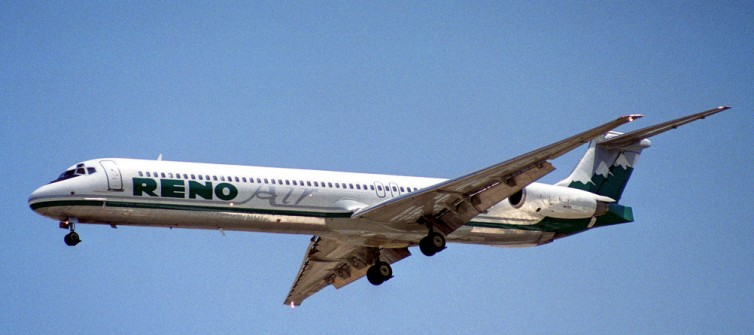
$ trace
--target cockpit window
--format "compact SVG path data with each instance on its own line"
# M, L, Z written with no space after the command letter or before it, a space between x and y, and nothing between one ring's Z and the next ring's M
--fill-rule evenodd
M51 183L59 182L60 181L65 180L84 175L96 173L96 168L92 167L86 167L84 163L80 163L73 167L72 167L60 174L57 179L50 182Z

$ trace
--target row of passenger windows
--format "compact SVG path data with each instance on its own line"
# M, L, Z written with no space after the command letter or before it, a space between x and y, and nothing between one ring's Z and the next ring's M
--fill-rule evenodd
M281 179L244 177L230 176L225 176L178 173L152 172L146 172L138 171L138 175L142 177L169 178L193 180L212 181L254 183L278 185L299 186L335 188L366 190L390 191L395 192L411 192L419 189L415 187L407 187L395 185L386 186L361 184L317 181L310 181Z

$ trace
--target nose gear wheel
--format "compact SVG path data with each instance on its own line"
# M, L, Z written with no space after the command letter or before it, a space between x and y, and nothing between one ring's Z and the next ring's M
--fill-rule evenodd
M70 246L74 246L81 242L80 236L75 232L75 225L74 221L69 220L65 220L60 222L60 228L67 228L71 231L64 236L64 241L66 245Z

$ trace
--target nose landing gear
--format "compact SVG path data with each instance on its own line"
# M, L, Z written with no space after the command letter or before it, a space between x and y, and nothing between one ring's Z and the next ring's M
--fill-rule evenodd
M79 235L75 231L75 224L74 220L67 219L60 222L60 228L65 229L69 229L70 232L64 236L64 241L66 245L70 246L74 246L81 242Z
M66 245L70 246L74 246L81 242L79 235L74 231L71 231L71 232L65 235L64 237L64 241Z

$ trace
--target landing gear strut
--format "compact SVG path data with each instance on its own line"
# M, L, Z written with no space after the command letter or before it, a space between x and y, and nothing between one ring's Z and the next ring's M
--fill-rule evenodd
M375 264L370 267L367 271L366 275L369 282L376 286L380 285L393 277L392 272L393 274L392 268L388 262L380 261L379 256L379 250L377 250L377 254L375 258Z
M70 246L74 246L81 242L79 235L75 231L75 223L69 220L65 220L60 222L60 228L68 228L70 232L64 236L64 241L66 245Z

